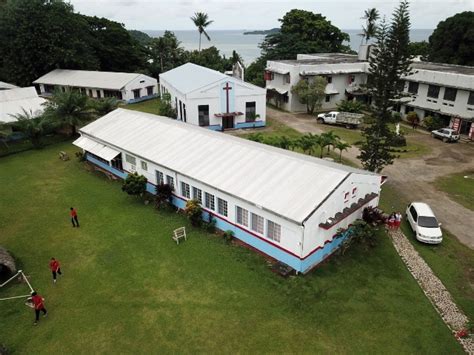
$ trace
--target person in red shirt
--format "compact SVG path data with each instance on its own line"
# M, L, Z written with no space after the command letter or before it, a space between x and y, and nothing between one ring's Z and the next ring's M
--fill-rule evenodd
M53 282L56 283L56 278L57 274L62 275L59 261L52 257L50 262L49 265L50 268L52 273L53 278Z
M41 312L43 312L43 316L46 317L47 315L47 311L44 306L44 298L37 294L34 290L31 294L31 300L33 303L34 308L35 312L35 320L34 325L36 325L39 320L40 311Z
M77 213L76 208L75 210L72 206L70 209L70 212L71 220L73 227L79 227L79 225Z

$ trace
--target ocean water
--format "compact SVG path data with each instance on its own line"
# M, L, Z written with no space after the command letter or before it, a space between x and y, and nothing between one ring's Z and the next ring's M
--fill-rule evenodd
M243 59L245 64L248 65L258 57L261 51L258 46L264 39L265 35L244 35L245 30L209 30L208 33L212 41L208 41L203 35L202 40L202 48L207 48L211 46L217 47L220 52L227 56L231 56L233 49L237 51ZM199 41L199 33L195 30L179 30L174 32L184 48L188 50L198 49ZM411 41L418 41L427 40L433 31L432 29L415 29L410 32ZM361 42L361 37L358 35L361 30L342 30L350 35L350 42L348 43L353 50L357 51ZM153 37L157 37L163 35L164 31L160 30L145 30L144 32Z

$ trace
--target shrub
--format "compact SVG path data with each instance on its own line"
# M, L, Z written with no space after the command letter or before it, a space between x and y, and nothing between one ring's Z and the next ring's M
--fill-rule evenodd
M85 153L81 151L77 151L75 154L76 157L79 162L83 162L86 161L86 155Z
M395 111L393 112L392 113L392 117L395 123L396 122L400 122L402 119L402 117L400 113Z
M172 200L172 196L173 188L171 185L167 184L160 184L158 185L157 185L155 190L156 194L155 201L155 207L158 208L162 207L165 204L171 204Z
M411 123L419 122L418 114L414 111L410 111L406 116L407 121Z
M164 93L161 99L158 104L158 111L161 116L169 117L171 118L175 118L177 117L177 113L176 109L172 107L171 102L171 95L168 93Z
M363 246L367 250L376 246L377 245L377 241L375 229L373 227L363 220L356 220L350 228L349 235L344 241L341 245L340 254L344 255L347 250L352 246L358 244ZM339 233L343 233L343 231L339 231Z
M230 242L233 240L234 236L234 232L230 230L228 230L224 232L223 237L225 241Z
M191 199L186 202L186 206L184 210L185 213L189 219L192 225L196 227L200 226L202 223L202 208L197 200Z
M147 181L146 177L135 172L133 173L128 175L124 182L123 181L122 190L130 195L142 196L145 193L146 189L146 185Z
M424 127L425 127L430 131L439 129L444 127L444 122L439 116L435 115L434 117L432 116L426 116L422 122Z
M217 222L215 218L210 214L209 215L209 219L207 222L203 222L205 228L207 232L211 233L215 233L216 229L216 222Z
M338 110L339 111L344 112L357 113L361 113L366 107L362 102L356 101L343 100L343 101L336 105Z
M395 134L390 138L388 142L391 147L404 147L407 145L405 136L401 135L403 134L397 135Z

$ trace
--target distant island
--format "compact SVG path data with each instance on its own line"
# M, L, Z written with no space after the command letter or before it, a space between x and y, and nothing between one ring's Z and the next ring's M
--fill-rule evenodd
M242 33L245 35L266 35L276 33L277 33L281 30L278 28L271 28L273 29L265 30L261 30L249 31Z

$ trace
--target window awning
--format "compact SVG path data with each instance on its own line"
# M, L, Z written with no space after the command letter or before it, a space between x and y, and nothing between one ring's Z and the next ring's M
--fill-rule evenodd
M328 95L332 95L339 94L339 92L335 89L334 85L330 84L327 84L326 88L325 89L325 94Z
M288 93L288 90L278 88L267 85L266 89L268 90L272 90L277 92L278 93L282 95L284 95Z
M215 117L219 117L232 116L239 116L244 114L241 112L230 112L228 113L218 113L214 114Z
M86 151L98 156L105 160L110 161L117 156L120 152L110 147L104 145L100 143L98 143L91 139L83 136L82 136L72 143Z
M279 74L286 75L290 73L289 70L282 69L278 68L273 68L269 67L271 68L267 68L264 70L271 72Z

